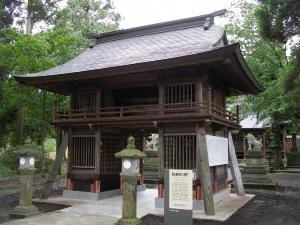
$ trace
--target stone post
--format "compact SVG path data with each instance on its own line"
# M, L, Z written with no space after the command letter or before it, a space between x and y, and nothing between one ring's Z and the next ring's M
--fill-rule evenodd
M34 215L39 213L38 208L37 210L36 206L32 205L32 194L33 176L35 169L35 160L34 155L36 154L33 149L32 146L29 141L26 141L25 145L23 146L21 150L16 152L16 153L20 155L20 163L19 167L20 175L20 196L19 205L14 208L10 214L11 219L12 218L23 218Z
M123 186L122 193L123 193L122 216L122 218L117 221L116 225L142 225L142 220L136 217L137 189L137 182L141 176L139 172L140 163L140 159L141 159L147 156L144 153L138 150L135 145L135 140L133 136L129 136L127 141L128 143L127 147L114 155L118 158L122 158L122 171L119 176L122 176Z
M287 154L287 166L290 168L300 168L300 149L297 149L297 137L296 133L293 133L292 136L292 147L291 151Z

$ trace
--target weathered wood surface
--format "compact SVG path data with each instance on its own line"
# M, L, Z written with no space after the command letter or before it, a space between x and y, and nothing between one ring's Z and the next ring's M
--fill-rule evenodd
M205 128L203 127L199 127L199 124L196 124L196 158L197 160L196 165L197 171L198 171L200 175L201 183L203 189L204 209L206 215L214 215L215 213L213 194L213 193L210 170L208 159L208 155L206 139L206 135Z
M242 180L241 174L238 163L237 159L234 145L231 132L229 130L228 134L229 148L229 164L233 180L235 190L236 194L240 196L244 196L245 194L244 188Z
M60 146L55 159L52 169L48 177L48 179L44 186L42 190L41 197L41 199L47 199L49 195L53 185L55 181L59 171L58 171L62 163L63 157L67 148L68 144L69 136L69 132L66 131L63 136L63 138Z

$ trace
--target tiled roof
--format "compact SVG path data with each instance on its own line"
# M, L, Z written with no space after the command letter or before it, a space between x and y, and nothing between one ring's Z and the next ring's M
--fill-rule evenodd
M101 36L98 37L98 43L93 47L88 49L84 52L67 63L45 71L33 74L25 75L28 77L34 77L76 73L85 71L98 70L115 67L161 60L190 55L208 51L216 48L216 46L223 38L225 34L223 28L211 23L209 27L204 28L205 24L205 18L199 17L196 24L194 19L193 26L189 26L173 28L169 30L160 29L159 31L144 33L132 36L128 36L120 39L116 38L118 36L118 32L114 32L114 38L111 38L103 42L101 40Z

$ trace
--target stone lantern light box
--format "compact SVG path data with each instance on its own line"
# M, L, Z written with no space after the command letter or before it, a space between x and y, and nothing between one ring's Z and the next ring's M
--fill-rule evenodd
M134 174L138 175L140 171L140 159L146 157L145 153L142 152L137 149L136 148L135 144L135 140L133 136L129 136L127 142L128 142L127 147L127 148L115 154L116 157L122 159L122 174L120 175L130 175Z

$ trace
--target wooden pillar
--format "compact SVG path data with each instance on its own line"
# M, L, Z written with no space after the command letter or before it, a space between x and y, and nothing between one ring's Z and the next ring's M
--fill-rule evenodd
M243 158L245 159L246 158L247 150L246 142L245 133L242 133L243 137Z
M236 109L237 123L241 122L240 121L239 119L240 109L239 105L236 105Z
M159 137L159 180L158 193L158 197L163 198L164 180L164 125L160 123L158 131Z
M100 127L96 129L95 146L95 172L95 178L96 178L94 182L94 192L100 192L100 180L101 172L102 172L100 167L101 155L101 142L102 136L101 131L102 131L101 127Z
M197 80L196 83L195 87L196 91L195 89L196 94L195 96L195 100L198 104L197 107L199 107L199 111L201 114L201 109L202 105L201 105L203 102L203 89L202 82L201 80Z
M73 185L71 177L71 174L73 162L73 145L72 132L72 128L70 128L69 131L68 144L68 148L67 171L67 178L68 178L71 180L69 181L71 185L69 187L67 181L67 186L68 190L73 190ZM61 143L61 131L59 131L59 137L60 141L59 146ZM56 148L59 149L59 147Z
M144 183L144 159L140 159L140 174L141 172L140 180L140 184L143 185ZM141 133L141 151L144 152L145 152L145 147L146 145L145 134L143 130Z
M211 86L208 86L208 94L207 101L208 113L210 117L212 113L211 107L213 106L211 106L212 104L212 90Z
M162 83L163 82L159 82L159 110L160 108L159 114L163 114L164 113L163 109L164 109L163 105L165 104L165 88Z
M101 88L98 88L96 92L96 111L97 115L95 116L99 117L101 115L99 114L101 111L102 103L101 101L102 97Z
M201 181L201 185L203 189L204 210L206 215L213 215L215 214L214 203L212 185L211 180L210 169L208 160L208 156L206 138L206 134L205 129L204 127L200 127L198 123L196 125L196 165L198 177L200 177Z
M229 130L228 134L229 160L229 164L233 180L235 190L236 194L240 196L244 196L245 194L244 187L242 181L241 174L238 163L237 159L234 145L231 132Z

